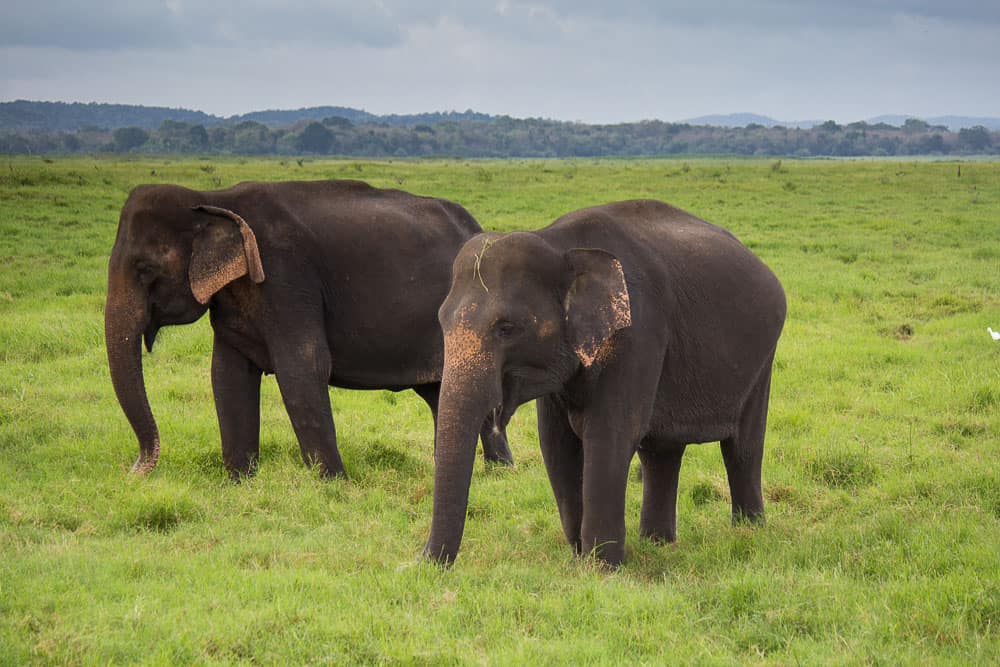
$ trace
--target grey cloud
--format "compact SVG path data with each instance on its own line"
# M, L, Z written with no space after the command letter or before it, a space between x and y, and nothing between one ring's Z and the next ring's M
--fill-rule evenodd
M387 10L378 3L360 3L343 0L324 2L297 0L278 2L270 0L199 2L195 0L168 0L161 2L114 0L94 5L63 0L48 2L24 2L4 11L4 21L0 28L0 46L54 47L73 50L178 49L198 45L232 46L289 44L352 45L383 47L399 44L403 38L403 32Z
M194 0L185 0L180 12L188 22L204 26L209 34L221 40L222 44L239 42L244 44L287 45L309 44L336 46L348 45L378 47L394 46L402 42L403 32L387 10L378 3L343 0L320 2L301 0L278 2L271 0L257 0L250 2L235 0L223 3L214 3L209 7Z
M181 28L172 18L170 11L161 3L146 3L115 0L103 3L99 7L65 0L54 0L50 2L20 2L4 10L4 19L0 26L0 46L58 47L74 50L86 50L109 45L113 48L148 47L160 47L178 43Z
M545 7L564 19L594 19L612 22L625 21L639 23L651 21L681 26L685 25L730 27L737 26L766 29L819 26L875 26L887 24L900 15L951 21L999 23L1000 19L1000 4L978 0L956 0L947 4L930 0L899 0L875 3L865 0L844 0L840 2L809 0L770 0L751 2L734 2L730 0L698 0L694 2L651 2L639 0L618 0L612 3L601 0L540 0L536 2L515 1L508 4L526 7Z
M233 46L242 44L395 47L404 43L413 27L430 26L446 21L512 42L543 42L555 40L579 23L598 28L633 25L752 30L763 34L809 29L878 29L889 25L900 16L950 23L1000 24L1000 3L965 0L943 3L930 0L895 0L873 3L862 0L824 1L769 0L749 3L715 0L688 2L625 0L515 0L410 2L405 0L201 0L109 0L98 4L55 0L17 3L5 9L0 31L0 46L52 47L79 50L164 48L178 49L197 44Z

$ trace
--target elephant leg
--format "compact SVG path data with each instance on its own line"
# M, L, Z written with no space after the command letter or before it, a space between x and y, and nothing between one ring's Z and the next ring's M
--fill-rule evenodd
M432 414L434 429L434 451L436 454L437 448L437 433L438 411L440 388L440 383L432 383L413 387L413 389L427 404Z
M581 529L583 517L583 453L581 441L571 429L565 410L550 397L543 397L536 401L539 439L542 455L557 504L565 536L577 554L581 553Z
M221 436L223 460L226 469L235 480L255 472L259 452L260 404L260 387L262 370L216 335L214 339L211 369L212 386Z
M650 448L640 448L639 455L643 471L643 495L640 519L640 535L658 542L674 542L676 538L676 507L679 473L685 446L658 445L654 442L643 443Z
M513 457L508 444L506 432L506 424L500 424L499 415L492 412L485 419L480 432L484 456L487 462L513 466Z
M584 460L583 473L583 517L581 527L581 548L584 553L592 553L598 558L614 568L625 560L625 503L628 471L635 448L634 444L621 443L611 432L605 432L601 438L588 434L583 441Z
M764 518L764 508L762 495L761 474L770 384L770 367L769 365L747 399L736 435L721 441L721 449L727 473L732 503L732 516L734 524L744 521L762 522Z
M654 401L662 367L663 347L638 354L638 348L623 347L604 367L589 393L586 405L573 421L580 424L584 455L583 478L583 517L581 531L582 550L586 553L593 551L596 557L613 567L620 565L626 556L625 501L630 464L641 442L648 436Z
M322 335L308 337L297 336L295 341L285 341L276 352L272 351L275 367L275 373L283 401L299 443L303 459L307 465L317 465L323 476L347 476L337 447L336 432L331 409L328 387L331 370L331 354Z

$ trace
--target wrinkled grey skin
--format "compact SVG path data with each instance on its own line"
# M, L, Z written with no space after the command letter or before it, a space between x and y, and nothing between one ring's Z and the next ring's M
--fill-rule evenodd
M761 468L772 363L787 309L783 290L773 273L729 232L661 202L640 199L571 212L541 231L480 235L467 242L454 261L452 287L438 314L445 337L445 362L438 420L433 520L424 555L447 564L455 560L463 534L477 431L484 415L498 409L500 424L522 403L537 398L539 440L566 537L577 553L591 553L612 566L625 557L625 495L629 463L638 451L645 481L639 533L654 540L673 541L676 537L676 494L682 455L687 444L719 441L729 480L733 519L762 519Z
M236 477L251 472L259 454L260 386L262 373L274 373L305 461L319 466L323 475L343 475L327 386L363 389L414 389L429 405L436 419L444 344L435 314L448 289L451 263L462 244L481 229L464 208L449 201L372 188L358 181L316 181L312 182L243 183L225 190L202 192L171 185L142 186L133 190L124 206L109 264L105 327L110 372L117 398L139 441L140 455L132 470L145 474L157 464L160 437L145 392L141 351L143 338L150 352L160 327L193 322L209 310L214 334L212 382L226 468ZM482 426L486 459L509 463L511 459L504 434L489 418Z

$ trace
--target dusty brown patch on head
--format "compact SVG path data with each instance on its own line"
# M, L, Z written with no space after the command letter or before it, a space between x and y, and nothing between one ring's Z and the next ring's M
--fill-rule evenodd
M446 375L452 375L463 376L479 372L487 360L487 354L484 349L481 335L470 328L463 321L445 333L445 361L444 366Z
M159 264L170 274L180 273L182 269L182 260L180 252L176 247L167 245L161 245L158 249Z
M557 331L558 327L557 323L551 320L547 320L542 323L538 330L538 338L541 340L551 337Z

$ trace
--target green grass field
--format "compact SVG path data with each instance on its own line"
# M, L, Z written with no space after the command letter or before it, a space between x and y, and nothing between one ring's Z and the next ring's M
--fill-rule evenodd
M129 160L97 158L6 158L0 176L0 664L427 663L1000 664L1000 346L985 329L1000 329L1000 162L934 162L745 160L415 161L178 160L152 157ZM148 479L129 476L138 447L110 387L103 342L104 272L127 191L141 182L174 182L198 188L225 187L241 180L346 177L459 201L489 230L533 229L582 206L635 197L661 198L732 230L773 268L786 288L790 311L776 361L764 472L768 523L759 529L730 527L727 485L717 445L689 447L681 475L677 544L660 547L637 537L641 484L630 482L627 520L629 561L614 573L573 557L564 540L538 447L533 405L522 406L509 429L516 467L488 470L477 460L465 537L457 564L447 572L417 559L430 526L433 472L431 415L413 393L330 391L349 481L323 481L304 467L272 376L264 379L261 462L257 477L235 485L224 474L209 379L210 331L206 318L192 326L166 329L145 362L147 386L164 444L159 467Z

